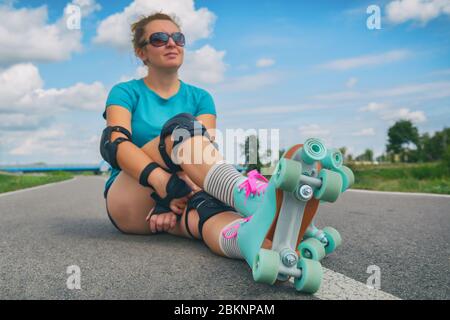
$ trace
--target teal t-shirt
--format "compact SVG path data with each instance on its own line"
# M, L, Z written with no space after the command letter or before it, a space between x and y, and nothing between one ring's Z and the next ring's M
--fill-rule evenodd
M168 99L162 98L155 92L146 85L143 78L119 83L114 86L110 91L107 100L103 117L106 121L106 108L111 105L118 105L123 107L130 111L131 116L132 141L136 146L141 147L159 135L165 122L172 117L180 113L189 113L196 117L202 114L212 114L216 116L215 105L211 95L205 90L186 83L180 80L180 84L179 91ZM111 175L105 185L105 190L111 185L121 170L112 168Z

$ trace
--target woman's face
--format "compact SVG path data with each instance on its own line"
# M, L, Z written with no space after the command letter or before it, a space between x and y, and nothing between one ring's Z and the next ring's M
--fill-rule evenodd
M175 44L174 40L170 37L166 45L159 47L154 47L153 45L149 44L142 48L140 55L139 55L143 61L147 61L147 65L152 67L161 68L178 69L183 62L184 54L184 48ZM166 20L154 20L146 25L146 29L143 40L148 40L151 34L158 32L165 32L169 34L180 31L176 25L170 21ZM168 55L168 53L173 53L175 54Z

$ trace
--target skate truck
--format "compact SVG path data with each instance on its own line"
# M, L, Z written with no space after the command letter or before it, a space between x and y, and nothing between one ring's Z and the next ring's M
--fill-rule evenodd
M251 268L254 280L261 283L273 284L277 281L286 281L293 276L295 290L306 293L315 293L320 287L323 276L323 271L320 260L340 246L342 242L339 232L331 227L326 227L321 230L316 227L313 220L318 210L320 202L335 202L343 192L347 190L354 182L353 172L347 167L343 165L343 157L339 149L327 149L321 139L311 138L306 140L304 144L297 144L288 149L280 159L266 187L260 203L249 221L242 224L237 235L238 245L246 261ZM271 243L271 248L263 247L263 243ZM236 197L238 206L244 208L240 203L238 194Z

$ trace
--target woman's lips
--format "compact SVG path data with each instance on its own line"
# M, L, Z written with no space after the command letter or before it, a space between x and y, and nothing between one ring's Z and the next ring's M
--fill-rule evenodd
M179 54L174 53L170 53L165 55L166 57L170 57L173 58L177 56Z

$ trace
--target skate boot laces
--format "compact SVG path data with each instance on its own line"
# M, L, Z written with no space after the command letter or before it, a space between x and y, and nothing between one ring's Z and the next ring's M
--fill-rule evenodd
M255 169L255 170L250 171L247 175L247 179L238 186L239 190L245 189L245 195L247 200L250 195L252 195L264 193L268 183L268 180Z
M238 230L242 223L248 222L253 216L249 216L249 217L244 218L237 223L227 228L222 231L222 234L225 239L229 239L233 238L237 236ZM232 231L231 232L231 233L228 232Z

